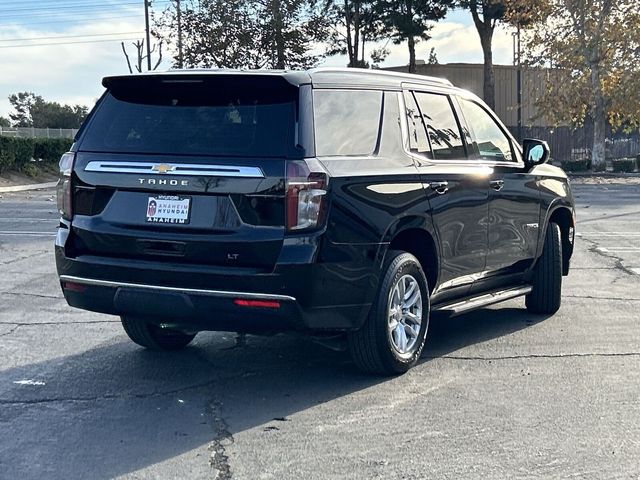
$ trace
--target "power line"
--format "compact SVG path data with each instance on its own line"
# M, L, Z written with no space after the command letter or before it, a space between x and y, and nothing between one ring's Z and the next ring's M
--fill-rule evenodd
M49 11L56 11L64 9L95 9L95 7L112 9L113 7L120 6L139 5L139 2L133 2L129 1L125 2L116 4L105 4L104 2L97 4L88 4L84 3L76 5L56 5L40 7L17 8L13 8L9 10L6 10L6 12L23 12L40 11L44 12ZM0 14L4 11L0 10Z
M128 7L122 11L131 10L132 7L138 6L142 7L139 2L127 2L118 4L110 5L100 4L102 5L87 5L51 7L31 9L25 9L17 13L10 13L13 11L7 11L8 15L4 15L0 10L0 19L5 20L9 19L30 18L34 16L65 16L79 14L90 14L96 12L110 12L119 7ZM166 0L161 2L157 2L156 5L163 6L172 4L170 0ZM76 11L76 9L82 9L85 11ZM61 10L69 10L67 11L59 11Z
M0 39L0 42L29 41L42 40L58 39L77 38L92 37L103 36L126 35L131 35L141 33L144 31L132 31L130 32L107 33L99 34L71 35L65 36L34 37L28 38L4 39Z
M103 40L81 41L73 42L66 42L46 43L36 44L14 45L0 46L0 49L13 48L22 48L27 47L46 46L65 45L82 44L101 43L108 42L116 42L134 40L140 40L134 37L132 38L111 39Z
M112 5L128 1L129 2L133 0L40 0L33 2L28 2L17 0L12 1L2 1L2 7L14 8L16 6L31 8L37 8L42 6L47 7L53 6L78 5L91 5L89 4Z
M91 19L97 22L105 20L124 19L136 18L140 18L139 15L96 17L96 16L87 12L90 17L79 17L72 20L54 20L38 22L24 22L0 23L0 27L7 26L13 26L17 25L24 26L40 25L56 23L56 24L65 23L71 23L82 22Z

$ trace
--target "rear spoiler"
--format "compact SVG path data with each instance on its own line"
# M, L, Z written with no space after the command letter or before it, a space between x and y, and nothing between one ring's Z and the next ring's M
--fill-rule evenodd
M148 86L158 86L162 84L205 84L209 83L221 86L226 84L240 87L244 84L249 86L258 80L263 87L285 87L289 86L298 87L302 85L311 83L311 78L308 73L304 72L273 71L265 70L242 71L236 70L213 70L187 70L157 73L153 72L139 74L104 77L101 84L109 90L123 88L144 88Z

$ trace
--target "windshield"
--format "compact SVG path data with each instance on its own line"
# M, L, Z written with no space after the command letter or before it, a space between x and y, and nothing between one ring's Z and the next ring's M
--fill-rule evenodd
M219 156L247 156L270 157L284 156L294 145L294 133L296 101L290 90L274 89L218 88L204 84L168 84L146 89L127 89L123 92L109 92L98 107L80 143L80 149L85 151L104 152L174 154L193 154Z

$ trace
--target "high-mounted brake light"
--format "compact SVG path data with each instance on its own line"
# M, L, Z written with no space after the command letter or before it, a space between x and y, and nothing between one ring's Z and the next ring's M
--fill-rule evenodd
M75 153L69 152L62 155L59 164L59 180L57 186L57 204L60 215L67 220L71 220L73 214L72 207L72 196L73 192L72 183L72 170L75 158Z
M287 166L286 191L286 228L290 231L297 231L316 228L322 224L326 210L326 197L328 182L328 175L322 171L311 171L306 161L288 161Z

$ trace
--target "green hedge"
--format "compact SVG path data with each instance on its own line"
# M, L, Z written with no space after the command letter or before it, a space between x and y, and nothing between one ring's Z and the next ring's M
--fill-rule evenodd
M565 160L561 162L562 169L568 172L585 172L591 170L591 159L583 159L581 160Z
M636 163L635 159L631 158L622 158L618 159L614 159L612 162L613 170L615 172L623 172L627 173L634 172L636 167Z
M0 136L0 173L8 170L14 167L16 155L16 143L14 138L8 137L4 137Z
M15 138L11 137L0 136L0 173L10 170L23 170L32 158L39 160L47 164L57 164L63 154L69 150L73 142L71 139Z
M57 164L63 154L69 151L74 141L70 139L41 139L35 139L35 145L34 158L43 160L44 162Z

